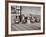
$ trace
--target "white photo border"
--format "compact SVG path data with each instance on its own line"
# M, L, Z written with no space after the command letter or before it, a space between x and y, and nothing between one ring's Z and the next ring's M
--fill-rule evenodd
M23 3L25 4L19 3L8 3L8 34L21 34L32 33L37 33L41 32L39 33L43 32L43 5L41 4L27 4ZM11 5L15 5L24 6L40 6L41 8L41 30L35 30L31 31L33 30L29 31L11 31Z

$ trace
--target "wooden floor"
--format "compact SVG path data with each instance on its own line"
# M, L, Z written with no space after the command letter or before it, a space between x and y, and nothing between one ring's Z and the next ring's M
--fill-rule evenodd
M29 23L23 24L20 23L18 24L11 25L11 31L19 31L30 30L39 30L40 28L40 23L33 23L27 24Z
M14 20L15 18L15 14L13 15L12 13L11 18L11 30L14 31L19 31L30 30L39 30L41 27L41 23L30 23L29 20L26 24L22 24L21 21L19 24L15 24Z

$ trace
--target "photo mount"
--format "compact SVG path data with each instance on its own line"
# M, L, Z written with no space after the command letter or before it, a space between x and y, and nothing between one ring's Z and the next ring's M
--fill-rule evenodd
M28 35L34 35L45 34L45 3L41 2L32 2L20 1L6 1L5 4L5 36L17 36ZM32 4L42 4L43 6L43 13L44 11L43 16L43 32L37 33L30 33L18 34L8 34L8 3L21 3Z

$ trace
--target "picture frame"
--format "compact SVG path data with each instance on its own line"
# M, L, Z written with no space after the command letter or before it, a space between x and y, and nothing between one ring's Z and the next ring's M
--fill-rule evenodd
M25 2L24 1L8 1L7 0L5 1L5 36L39 35L39 34L45 34L45 3L42 2L27 2L25 1ZM32 30L31 32L30 29L28 30L28 28L27 28L27 31L24 30L25 28L23 29L24 28L20 29L17 31L17 30L14 31L14 30L10 31L10 29L13 29L11 28L11 19L12 17L11 18L9 17L11 14L15 14L15 13L12 13L10 14L12 8L10 7L13 6L13 7L17 5L17 6L19 6L19 9L20 11L19 12L21 11L20 6L23 7L22 9L25 9L26 11L27 11L27 15L28 13L30 14L28 11L28 10L26 10L26 8L28 9L29 8L31 7L31 8L35 9L36 8L36 10L38 9L38 10L41 9L41 13L40 13L41 15L40 16L42 16L42 17L40 17L41 22L40 25L39 24L40 27L39 30L37 31L37 29L36 29L36 31L35 30L34 31ZM36 26L32 24L33 26L35 26L34 28L36 27L37 28ZM38 6L39 8L36 8ZM36 7L34 8L34 6ZM21 13L19 15L22 16L20 15ZM26 14L26 13L23 13ZM20 25L20 24L17 24ZM10 21L9 20L10 19ZM21 28L21 26L20 27ZM29 7L30 6L30 7ZM32 7L33 6L33 7ZM13 8L14 9L14 8ZM35 12L35 11L34 11ZM31 15L32 16L32 15ZM37 15L36 15L37 16ZM21 17L20 17L21 18ZM21 20L21 19L20 19ZM42 20L41 19L42 19ZM10 24L9 24L10 23ZM35 23L34 23L35 24ZM24 24L25 25L25 24ZM41 25L41 26L40 25ZM19 26L18 26L19 27ZM28 26L27 26L28 27ZM30 27L30 26L29 26ZM15 27L16 28L16 27ZM9 28L10 28L10 29ZM19 31L20 30L20 31ZM22 30L22 31L21 30ZM23 30L24 30L24 31Z

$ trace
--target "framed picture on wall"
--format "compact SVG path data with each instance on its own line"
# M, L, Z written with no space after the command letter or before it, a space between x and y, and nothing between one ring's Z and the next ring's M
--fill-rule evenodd
M31 35L44 34L45 32L45 27L44 29L45 25L45 6L44 8L45 4L41 2L42 3L38 2L29 2L17 1L9 1L5 4L7 5L6 8L7 6L6 11L6 23L5 21L6 25L6 35L14 36L15 34L15 36L22 35Z

